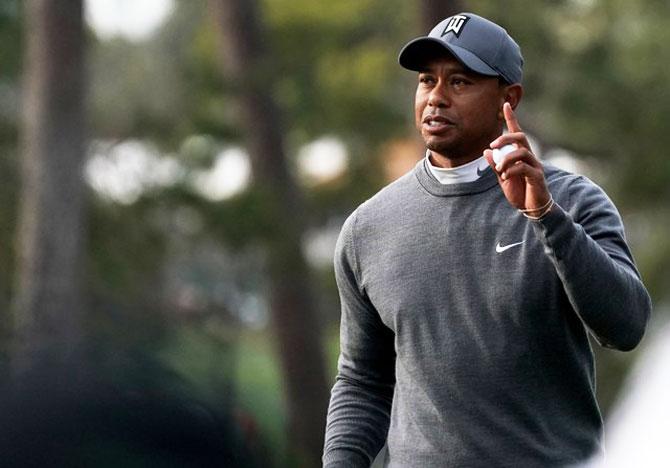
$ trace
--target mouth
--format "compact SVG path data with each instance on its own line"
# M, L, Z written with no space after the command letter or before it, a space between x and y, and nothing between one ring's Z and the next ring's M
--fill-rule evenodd
M449 119L443 116L439 115L431 114L423 118L422 123L423 128L429 133L438 133L455 126L455 123Z

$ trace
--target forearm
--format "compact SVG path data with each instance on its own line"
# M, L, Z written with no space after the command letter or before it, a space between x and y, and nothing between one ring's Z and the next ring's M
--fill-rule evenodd
M338 379L332 390L327 422L323 463L324 467L330 468L341 467L353 468L360 467L368 467L385 442L388 430L392 400L393 386L385 385L375 386L363 385L338 374Z
M575 222L571 215L557 205L544 219L535 223L535 230L545 246L545 250L555 267L571 304L584 323L594 334L602 345L622 350L634 349L643 336L651 309L650 298L640 279L625 242L617 226L610 229L600 227L591 229L591 233L586 232L588 228ZM618 215L606 212L598 224L611 223Z
M345 223L336 247L334 266L341 305L340 353L337 380L332 390L328 413L323 460L324 466L329 468L342 467L352 468L369 466L385 442L388 430L395 380L395 365L394 334L382 321L359 282L353 229L355 222L355 213Z

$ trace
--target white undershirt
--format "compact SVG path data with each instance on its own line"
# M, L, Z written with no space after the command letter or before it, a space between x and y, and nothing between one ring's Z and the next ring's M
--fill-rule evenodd
M452 168L445 168L434 166L430 159L430 151L426 151L426 160L430 173L442 184L446 185L451 184L472 182L478 179L489 166L484 156L482 156L468 163Z

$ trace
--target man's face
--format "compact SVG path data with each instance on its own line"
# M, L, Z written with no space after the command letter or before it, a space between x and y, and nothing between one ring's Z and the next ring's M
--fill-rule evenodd
M415 114L416 124L429 150L443 157L439 158L444 165L454 167L476 159L502 131L502 120L500 116L505 97L505 87L500 85L497 77L488 77L469 71L452 56L447 55L431 60L420 74L415 99Z

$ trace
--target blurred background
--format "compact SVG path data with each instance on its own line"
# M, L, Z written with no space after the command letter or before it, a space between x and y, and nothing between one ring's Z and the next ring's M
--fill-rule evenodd
M334 382L338 345L339 303L332 270L332 251L343 220L361 202L412 167L423 154L413 123L414 74L397 66L396 57L403 44L451 14L470 10L504 25L521 46L525 59L525 96L517 114L538 155L556 165L585 174L604 187L621 211L630 244L656 307L646 338L633 353L595 349L598 371L598 396L605 416L609 466L667 467L670 406L663 394L670 384L670 236L670 66L670 3L664 0L429 1L425 0L1 0L0 5L0 394L0 453L6 466L166 466L318 467L330 385Z

